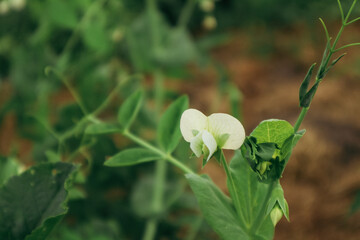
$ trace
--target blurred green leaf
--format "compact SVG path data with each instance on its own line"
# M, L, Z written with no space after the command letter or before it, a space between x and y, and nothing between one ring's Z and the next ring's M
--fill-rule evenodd
M108 35L109 35L106 30L106 17L101 11L97 11L97 15L89 20L88 20L83 29L83 37L86 44L89 48L102 53L107 53L111 48L111 43Z
M21 239L32 240L45 239L56 225L68 211L65 203L67 196L67 180L75 168L71 163L58 163L48 163L40 164L31 168L19 176L12 177L4 186L0 188L0 207L1 211L0 220L0 238L4 239L23 240Z
M133 165L145 162L153 161L162 158L162 156L158 155L159 154L153 152L153 151L142 148L133 148L131 149L127 149L123 151L122 151L105 161L104 165L106 166L113 167L126 166Z
M161 66L165 66L167 67L183 65L190 62L195 60L197 56L197 52L196 47L194 43L189 35L184 28L175 28L173 29L169 29L167 30L160 48L155 52L155 56L156 60Z
M182 96L172 103L165 112L162 116L159 122L157 130L157 139L159 144L166 152L170 153L174 151L179 142L181 138L180 125L180 119L182 114L188 107L189 102L187 96Z
M18 164L14 158L10 157L4 157L0 156L0 186L4 184L9 178L15 175L19 172L20 165Z
M85 131L86 134L90 134L94 135L99 134L108 134L121 132L121 129L117 126L113 124L105 123L95 123L88 126Z
M246 240L250 239L241 225L233 205L228 197L224 195L212 181L209 177L205 175L201 176L194 174L186 174L186 177L189 183L191 188L195 195L197 199L203 215L208 223L221 238L225 240L230 240L239 239Z
M120 123L123 128L123 130L127 130L135 119L141 107L143 101L144 95L142 90L139 90L135 92L124 101L119 109L117 118L119 123Z
M47 12L49 16L50 19L56 24L57 24L62 27L69 28L71 29L76 27L78 20L76 10L67 0L51 0L47 1Z
M350 208L350 214L353 214L360 210L360 190L357 191L359 192L357 192L354 200Z

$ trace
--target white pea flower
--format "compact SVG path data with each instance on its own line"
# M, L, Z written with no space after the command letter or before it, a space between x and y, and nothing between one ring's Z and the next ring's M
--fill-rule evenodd
M245 137L245 131L239 120L230 115L222 113L214 113L207 117L201 112L195 109L188 109L182 114L180 122L180 130L185 140L190 143L190 148L198 158L203 154L207 162L218 149L230 149L234 150L240 148L244 141Z

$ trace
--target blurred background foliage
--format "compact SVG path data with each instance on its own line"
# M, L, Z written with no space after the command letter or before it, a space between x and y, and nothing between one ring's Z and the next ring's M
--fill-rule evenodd
M154 116L154 102L158 89L151 77L157 69L161 69L167 81L186 84L193 80L194 68L206 70L211 65L217 76L217 91L229 97L228 105L234 115L241 117L241 92L235 88L226 69L211 53L212 49L229 41L235 31L242 30L249 36L255 54L266 55L276 50L278 44L273 34L275 29L287 29L297 25L305 25L311 29L319 16L331 22L339 18L337 3L332 0L311 1L261 0L216 0L214 9L202 5L202 1L188 0L161 0L155 1L127 0L0 0L0 122L2 139L0 149L1 158L0 183L4 183L9 176L16 173L16 163L22 168L42 162L64 160L79 163L82 167L70 192L69 212L50 239L89 239L93 240L128 239L141 239L146 219L152 214L148 209L153 172L153 163L147 163L132 167L114 169L102 166L106 156L112 156L122 149L133 145L129 141L118 136L106 135L94 138L83 135L86 125L78 124L84 118L84 109L88 112L96 111L114 89L118 89L112 101L99 116L111 122L121 102L136 89L145 87L148 101L147 108L143 108L135 125L135 131L151 139L156 123ZM194 196L186 188L184 180L176 169L168 168L167 195L172 197L163 210L156 239L216 239L215 235L201 218ZM166 104L183 93L165 87L163 97ZM77 104L66 85L76 92L83 106ZM178 151L187 152L187 145L183 143ZM356 8L355 15L359 15L360 8ZM150 10L155 2L156 11ZM359 205L355 203L352 210L357 209ZM344 2L345 9L351 2Z

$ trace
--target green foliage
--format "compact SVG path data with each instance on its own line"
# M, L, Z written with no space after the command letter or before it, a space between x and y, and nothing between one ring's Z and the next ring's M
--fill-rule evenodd
M67 208L65 204L67 193L66 189L68 188L67 180L75 168L72 164L66 163L47 163L40 164L31 168L19 176L12 177L0 190L0 208L2 212L0 218L0 235L1 239L14 239L12 240L23 239L31 240L40 239L45 239L56 225L67 212Z
M114 124L104 123L96 123L88 126L85 131L86 134L96 135L97 134L109 134L119 132L121 131L121 128L118 126Z
M247 240L246 234L239 222L238 217L230 199L223 194L211 180L208 176L204 175L203 176L199 176L195 174L187 174L186 177L197 199L203 215L208 223L221 238L225 240L240 239Z
M168 153L173 152L178 144L181 138L180 125L180 119L182 114L188 107L189 103L188 96L182 96L172 103L168 108L161 118L157 130L157 139L160 146Z
M105 165L111 167L116 167L133 165L141 163L146 162L157 160L161 158L162 157L158 154L153 152L153 151L142 148L133 148L131 149L127 149L122 151L108 159L104 164Z
M266 215L270 214L274 207L279 206L282 212L288 221L289 221L289 210L288 205L284 197L284 192L279 182L277 182L276 185L273 190L270 198L267 205Z
M123 130L128 130L131 125L136 117L139 111L143 101L143 93L141 90L137 90L139 91L134 92L131 96L126 99L119 109L117 118L120 125L122 126Z
M1 186L11 177L17 174L19 171L20 166L19 165L14 158L10 157L7 158L0 156L0 186Z
M251 167L257 174L260 180L266 182L271 182L281 178L284 169L287 162L290 157L293 148L304 132L294 133L294 130L290 123L283 120L276 120L272 119L261 122L250 135L250 136L246 138L241 150L243 157L247 160Z
M314 63L310 68L308 72L299 89L299 97L300 107L307 107L310 105L303 103L305 95L306 97L308 87L310 82L313 70L316 64Z
M219 235L223 239L272 239L274 233L274 229L269 214L265 214L261 207L266 199L269 186L258 181L256 175L251 169L240 153L241 152L237 152L231 161L230 168L231 180L229 177L227 182L232 201L221 192L208 177L204 176L200 177L192 174L187 174L186 176L193 191L199 203L201 209L206 220L209 224ZM259 214L263 215L260 220L257 218Z
M359 189L355 196L355 198L349 210L350 215L351 214L355 214L358 211L360 210L360 191Z

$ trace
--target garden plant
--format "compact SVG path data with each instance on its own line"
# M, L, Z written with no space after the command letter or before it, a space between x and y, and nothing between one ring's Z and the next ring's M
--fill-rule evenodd
M45 140L38 145L37 154L46 160L29 167L18 175L21 166L12 155L0 158L0 239L16 240L21 239L60 239L55 235L61 221L68 212L68 201L86 198L79 188L94 168L107 168L118 177L111 179L98 175L109 182L119 181L129 185L138 180L131 197L132 207L145 222L134 239L152 240L156 239L163 218L179 199L186 199L190 191L194 194L202 216L191 216L192 228L187 236L179 239L194 239L204 219L220 238L227 240L273 239L276 225L283 216L290 221L289 208L280 181L295 147L306 134L301 124L308 112L317 90L328 73L344 55L343 50L360 44L355 43L339 46L339 39L348 25L356 23L360 18L351 18L358 0L354 0L348 11L344 11L341 2L337 0L341 18L341 26L336 36L332 38L324 22L320 19L326 38L325 50L319 62L312 64L299 88L299 115L294 125L285 120L273 119L264 120L250 133L246 133L240 118L239 92L230 82L225 81L225 87L231 94L230 102L232 113L205 113L190 107L192 99L185 95L179 96L167 90L164 81L166 77L183 74L183 70L190 62L212 61L194 41L190 36L188 27L191 15L198 3L191 0L187 1L180 12L179 19L172 27L166 23L155 0L147 0L145 12L134 20L134 24L127 29L117 28L112 33L113 40L126 39L127 60L133 69L130 73L122 63L109 60L109 64L102 67L110 69L114 80L111 84L94 84L88 87L95 92L90 100L86 100L86 87L80 91L73 86L72 77L79 75L74 64L79 56L74 52L82 37L87 47L97 49L99 58L105 58L106 54L113 50L105 46L109 40L103 38L106 13L97 14L95 9L105 4L118 4L113 1L99 1L78 3L88 6L78 26L71 19L63 23L61 18L54 21L73 29L70 39L54 60L43 69L45 78L58 83L52 85L47 83L39 87L43 89L65 87L77 104L63 111L73 113L74 121L63 119L55 125L47 118L49 107L44 100L33 115L34 126L43 130L42 135L37 137ZM208 161L216 161L225 171L228 194L222 191L207 174L199 174L197 158L201 158L201 168L207 168ZM216 27L216 20L212 14L215 2L211 0L203 0L198 2L205 13L203 25L208 29ZM97 232L89 227L87 231L94 231L94 238L100 232L113 232L112 239L127 239L111 221L106 226L93 224L101 229ZM44 24L31 41L40 41L45 38L48 25ZM78 235L69 232L63 239L81 239ZM58 1L48 1L61 9L68 9ZM100 146L111 151L91 152ZM93 64L83 59L90 72ZM149 166L155 166L144 172L140 165ZM116 141L121 141L121 148L113 147ZM141 170L127 170L138 164ZM43 95L37 97L46 99L48 92L44 90ZM101 68L95 71L101 78L103 73ZM149 79L153 80L150 88L146 87ZM146 175L141 180L137 179L142 174ZM109 117L114 110L116 117ZM145 34L151 39L142 39ZM90 184L97 184L95 179Z

